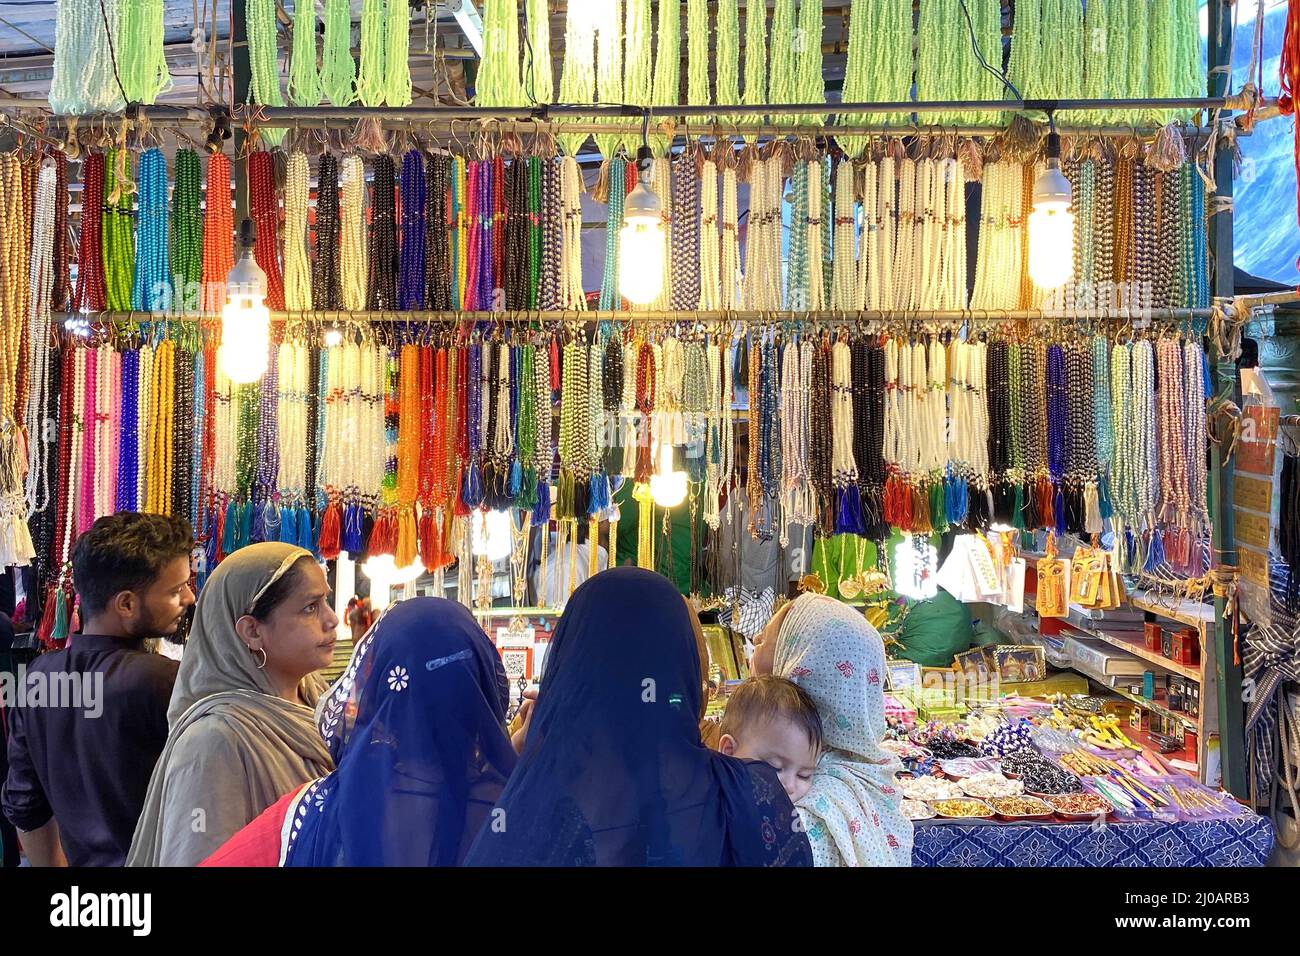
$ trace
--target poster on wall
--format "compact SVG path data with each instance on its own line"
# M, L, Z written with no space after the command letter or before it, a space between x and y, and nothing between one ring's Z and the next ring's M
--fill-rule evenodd
M1243 401L1240 437L1236 448L1233 487L1234 547L1237 552L1240 571L1239 590L1242 609L1251 620L1264 624L1271 623L1269 562L1278 516L1277 486L1280 479L1277 449L1280 413L1268 384L1257 369L1243 369L1241 373Z

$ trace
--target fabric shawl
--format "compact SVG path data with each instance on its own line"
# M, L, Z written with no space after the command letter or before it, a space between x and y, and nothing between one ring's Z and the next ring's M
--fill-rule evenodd
M153 773L127 862L131 866L198 864L281 796L332 769L334 763L315 727L313 708L324 686L314 674L301 682L298 703L281 699L236 632L235 623L271 585L309 552L286 544L266 542L247 546L224 559L208 580L197 602L195 622L180 668L169 710L170 735Z
M458 603L424 596L390 606L359 643L348 667L321 702L318 727L338 769L308 786L288 808L281 836L281 866L456 866L500 795L517 759L504 727L510 689L499 654L469 610Z
M466 859L466 865L637 866L809 865L812 853L774 771L769 766L725 757L702 746L698 724L703 700L700 650L685 603L666 579L643 569L620 567L596 575L575 590L559 623L545 660L542 686L524 751L490 822L480 832Z
M879 747L886 729L883 686L885 653L881 637L860 613L830 597L807 593L796 600L782 622L775 649L773 673L799 685L811 696L821 716L827 745L814 774L811 790L797 803L818 866L910 866L914 826L900 813L901 794L895 786L895 774L903 769L899 759Z

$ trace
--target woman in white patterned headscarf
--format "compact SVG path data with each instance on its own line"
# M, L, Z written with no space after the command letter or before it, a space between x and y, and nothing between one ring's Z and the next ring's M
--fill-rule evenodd
M805 594L781 610L759 637L751 669L757 675L772 673L795 682L811 696L821 716L827 746L814 775L811 791L796 804L819 866L910 866L914 827L899 811L901 796L893 777L903 768L897 758L879 747L886 728L884 710L885 649L879 633L857 611L825 595Z

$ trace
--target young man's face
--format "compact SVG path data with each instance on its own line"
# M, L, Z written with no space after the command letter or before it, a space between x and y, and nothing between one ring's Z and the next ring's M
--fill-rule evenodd
M150 585L139 592L135 592L136 610L128 626L131 635L141 638L167 636L175 633L189 607L195 603L195 597L189 585L191 567L189 556L178 556L163 566L160 572Z

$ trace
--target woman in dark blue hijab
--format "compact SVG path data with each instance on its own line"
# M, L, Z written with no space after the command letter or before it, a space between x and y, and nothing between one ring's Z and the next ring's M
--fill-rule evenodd
M465 865L504 866L743 866L812 865L807 838L795 829L796 815L772 767L731 758L704 748L697 725L705 704L700 657L688 607L667 579L643 569L617 568L597 574L573 592L545 658L542 686L521 759L491 818L471 848Z
M503 729L509 686L498 654L470 612L459 604L436 598L415 598L390 607L360 642L347 669L325 699L319 714L320 729L336 763L336 771L311 783L293 804L282 850L283 866L398 866L457 865L500 794L517 758Z

